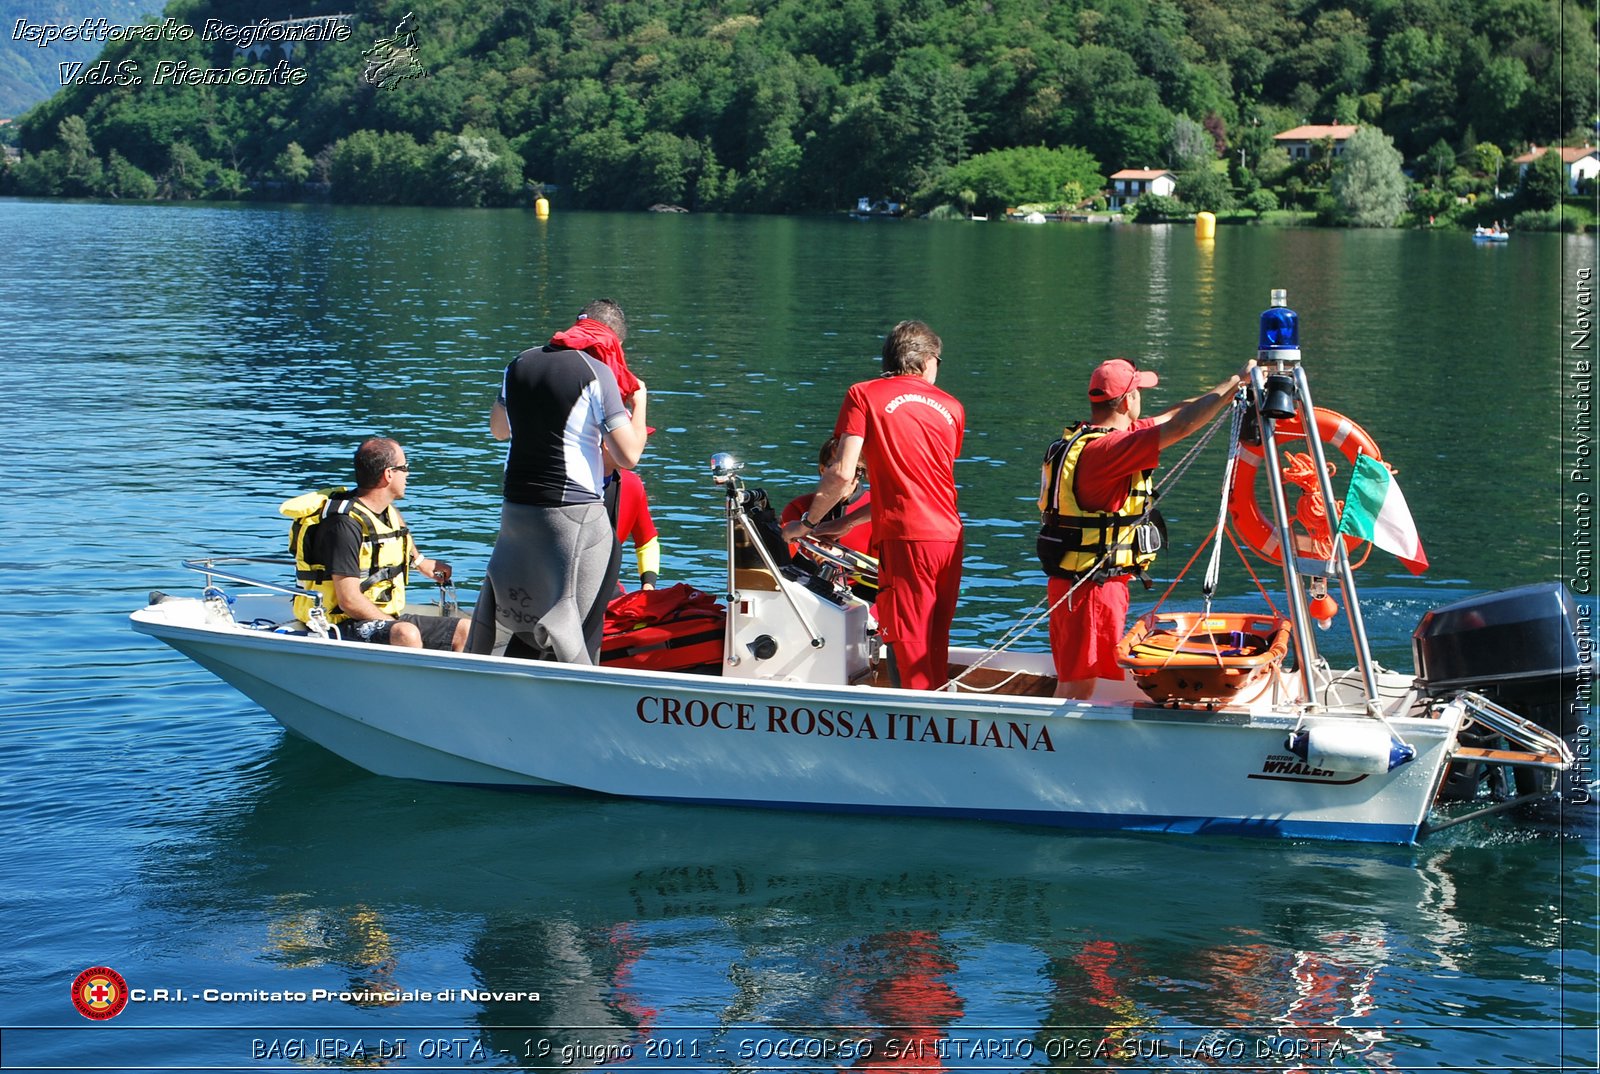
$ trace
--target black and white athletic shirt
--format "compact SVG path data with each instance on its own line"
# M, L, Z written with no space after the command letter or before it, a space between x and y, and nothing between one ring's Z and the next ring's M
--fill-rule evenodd
M630 422L613 374L604 364L581 351L543 347L523 351L506 368L499 400L506 408L511 430L505 470L504 500L534 506L561 506L601 501L603 466L601 454L601 434Z

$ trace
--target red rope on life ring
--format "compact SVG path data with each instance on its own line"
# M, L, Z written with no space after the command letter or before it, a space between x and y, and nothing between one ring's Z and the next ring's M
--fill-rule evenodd
M1267 562L1282 563L1282 556L1277 528L1257 502L1256 479L1263 460L1263 445L1241 443L1229 503L1229 518L1240 541ZM1323 443L1335 447L1351 465L1363 453L1381 462L1381 454L1371 436L1352 420L1336 412L1319 407L1315 411L1317 433ZM1297 555L1326 558L1325 554L1318 555L1317 542L1331 551L1331 537L1325 521L1320 533L1310 531L1296 519L1290 523L1297 547ZM1276 421L1274 427L1277 445L1281 449L1286 441L1306 437L1306 431L1301 416L1297 415ZM1354 568L1364 562L1365 554L1358 561L1354 554L1366 541L1347 535L1344 539ZM1290 504L1291 515L1298 514L1295 504Z

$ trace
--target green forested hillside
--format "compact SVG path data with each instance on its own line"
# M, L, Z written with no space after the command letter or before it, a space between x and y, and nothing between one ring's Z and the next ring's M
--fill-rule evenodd
M1272 133L1302 123L1360 122L1382 128L1409 162L1445 148L1467 163L1480 142L1506 151L1592 133L1595 116L1596 29L1593 0L684 0L418 0L414 3L175 0L165 14L193 27L341 11L356 15L349 40L296 51L290 63L306 73L300 86L152 84L161 59L203 67L271 66L272 59L246 59L228 42L174 41L109 45L107 60L133 63L142 85L69 87L24 118L19 141L29 153L12 186L65 175L53 192L76 193L91 179L114 191L113 175L172 196L281 192L321 178L346 200L494 204L524 197L524 179L559 185L564 204L629 208L665 201L697 208L778 211L841 208L862 194L927 204L985 198L970 187L973 159L998 150L1035 150L1047 184L1090 191L1118 167L1175 166L1198 130L1203 153L1245 170L1273 163ZM363 53L411 10L424 76L377 87L362 79Z
M43 49L34 42L19 39L14 30L19 19L32 23L80 23L82 19L103 17L114 23L139 23L146 14L160 11L163 0L8 0L0 5L0 26L5 30L0 36L0 117L16 117L33 105L50 97L61 88L59 62L93 59L101 47L98 43L59 43Z

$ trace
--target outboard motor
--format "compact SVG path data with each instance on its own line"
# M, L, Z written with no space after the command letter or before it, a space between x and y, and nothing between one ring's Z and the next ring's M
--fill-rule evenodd
M1593 683L1593 645L1586 624L1580 624L1574 600L1563 585L1551 581L1470 598L1426 613L1411 636L1416 670L1428 693L1439 697L1470 689L1572 742L1587 712L1589 686ZM1514 793L1504 765L1452 764L1442 791L1448 799L1471 800L1486 780L1492 797L1503 799ZM1515 793L1526 794L1552 788L1543 773L1520 768L1515 771ZM1463 744L1491 748L1501 746L1497 735L1487 728L1463 734Z
M1562 584L1550 581L1466 599L1426 613L1411 635L1417 674L1432 694L1441 695L1471 689L1564 737L1574 734L1584 714L1579 697L1580 687L1593 682L1593 644L1586 630L1581 634L1574 599Z

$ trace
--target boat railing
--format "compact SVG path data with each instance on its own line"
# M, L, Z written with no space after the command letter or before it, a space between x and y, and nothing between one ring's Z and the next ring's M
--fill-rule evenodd
M206 587L211 588L217 579L294 596L310 597L319 609L322 602L321 594L298 587L249 576L231 569L240 565L246 566L255 565L285 568L292 572L295 566L293 560L282 557L229 556L225 557L207 557L182 561L183 567L206 576Z
M1521 750L1517 751L1484 750L1458 746L1453 754L1453 758L1473 760L1491 760L1515 766L1561 770L1569 769L1576 760L1572 750L1558 734L1477 693L1468 691L1461 694L1455 699L1473 720L1495 731Z
M1575 765L1575 754L1559 735L1518 715L1484 696L1470 691L1457 695L1450 703L1462 707L1470 718L1502 735L1509 745L1523 747L1509 750L1460 746L1459 741L1450 753L1450 761L1504 765L1509 768L1525 768L1564 771ZM1418 839L1450 827L1538 802L1548 797L1548 788L1542 787L1465 814L1427 822L1419 833Z
M322 595L315 591L247 575L232 569L237 566L270 566L294 572L296 565L293 560L283 557L227 556L184 560L182 566L206 576L205 593L206 599L215 601L219 611L226 611L226 602L215 583L220 580L295 597L309 598L311 605L304 621L312 634L322 638L338 637L338 628L332 624L326 613Z

